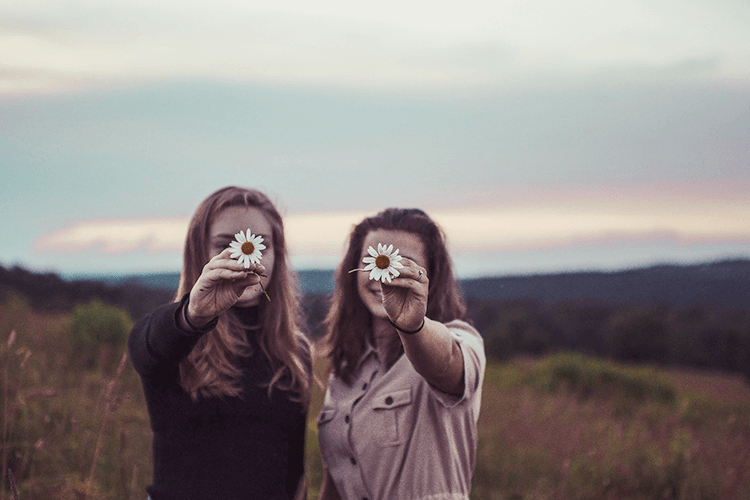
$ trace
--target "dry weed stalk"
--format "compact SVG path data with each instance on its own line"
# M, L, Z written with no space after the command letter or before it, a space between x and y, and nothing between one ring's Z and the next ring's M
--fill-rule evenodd
M14 476L11 469L9 467L7 471L8 472L9 482L10 487L12 496L12 500L18 500L18 494Z
M133 470L130 487L130 500L136 500L137 483L138 475L138 467L137 463L133 463Z
M10 355L8 354L5 359L4 366L3 391L3 416L2 439L2 481L0 485L2 489L2 500L5 500L5 488L7 457L7 431L8 409L8 367ZM14 343L17 336L16 330L11 330L7 343L8 353L10 353L10 349Z
M118 366L115 376L109 383L105 395L105 404L104 415L97 440L89 476L86 482L86 494L83 500L87 497L93 483L98 459L103 441L104 433L105 428L111 412L116 410L117 400L114 396L114 390L117 382L125 366L127 358L127 350L123 355Z

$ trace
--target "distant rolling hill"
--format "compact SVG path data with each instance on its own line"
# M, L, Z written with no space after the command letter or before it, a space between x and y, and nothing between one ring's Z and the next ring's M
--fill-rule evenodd
M471 279L462 281L464 292L469 297L503 300L525 298L549 301L557 301L575 299L594 299L615 302L661 303L677 305L704 304L746 307L750 306L750 260L731 260L693 265L663 265L610 272L577 272L553 274Z
M119 275L102 275L94 277L80 276L71 276L70 279L101 281L113 286L128 284L154 289L176 291L180 276L177 272L154 273ZM329 293L333 290L333 270L303 270L298 272L300 286L304 294L315 295L323 295Z
M661 303L678 305L703 304L750 307L750 260L728 260L716 262L690 265L663 265L608 272L593 271L530 275L502 276L460 280L466 297L495 300L530 299L549 301L588 299L616 302ZM97 281L103 281L112 285L129 284L164 290L175 290L179 280L179 273L151 274L97 277ZM333 270L299 270L298 275L303 293L310 295L325 295L333 290Z

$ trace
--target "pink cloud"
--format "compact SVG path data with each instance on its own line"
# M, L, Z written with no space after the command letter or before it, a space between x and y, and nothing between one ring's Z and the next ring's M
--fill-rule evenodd
M188 222L187 218L156 218L152 219L92 220L80 221L39 238L35 243L36 251L77 252L94 248L105 254L124 254L143 249L153 252L180 252L184 243Z
M524 249L567 248L578 245L620 242L640 243L666 241L684 245L699 245L719 243L750 244L750 203L740 199L719 201L676 199L666 202L653 199L634 200L618 199L593 201L584 198L557 204L504 206L474 210L437 210L429 212L446 232L452 250L462 252L488 252ZM188 218L153 218L148 219L96 220L79 221L38 239L35 244L36 251L75 252L93 250L103 254L121 255L137 251L181 253L188 224ZM351 212L292 214L286 217L287 238L292 256L336 257L340 254L351 227L368 214Z

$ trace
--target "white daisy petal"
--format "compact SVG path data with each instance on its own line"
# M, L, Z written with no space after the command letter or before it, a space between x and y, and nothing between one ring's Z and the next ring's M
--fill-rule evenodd
M245 231L241 231L235 235L235 241L230 242L229 246L232 250L230 258L238 258L238 262L248 269L251 263L258 264L262 258L261 251L266 249L266 246L262 244L263 236L252 234L250 227ZM249 255L244 252L250 251Z
M404 258L399 253L399 249L394 249L394 244L389 244L377 243L377 251L370 245L367 250L369 255L362 258L362 262L366 264L364 271L370 271L369 279L391 283L393 278L400 276L398 269L403 269L404 265L399 262Z

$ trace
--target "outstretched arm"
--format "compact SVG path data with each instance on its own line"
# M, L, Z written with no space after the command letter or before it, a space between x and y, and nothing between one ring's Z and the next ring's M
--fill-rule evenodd
M399 333L405 353L417 372L435 387L444 392L455 395L461 395L464 391L464 362L461 350L453 336L445 325L426 317L429 282L425 269L408 259L402 259L403 268L400 275L392 280L390 284L381 283L384 306L389 319Z
M417 372L435 387L446 393L456 395L462 395L464 391L464 362L462 353L460 348L447 327L442 323L425 318L424 326L421 331L415 334L406 334L399 331L405 353Z
M246 288L256 286L265 270L261 265L251 265L250 269L245 269L234 260L228 258L230 252L224 251L212 259L204 268L203 272L189 294L183 297L181 301L163 305L137 321L129 335L129 346L132 362L140 374L149 374L168 366L174 366L189 354L203 334L212 329L215 324L213 320L237 302L238 298Z

